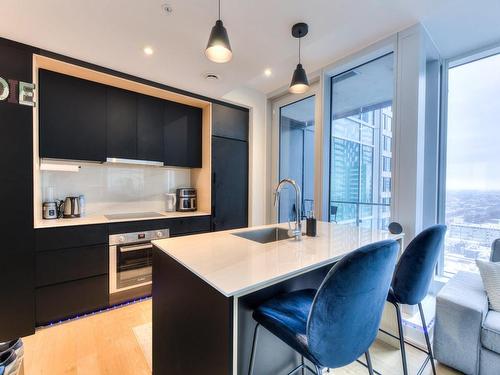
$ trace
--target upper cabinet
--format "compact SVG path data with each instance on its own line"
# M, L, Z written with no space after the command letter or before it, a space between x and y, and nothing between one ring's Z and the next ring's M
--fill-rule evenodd
M107 87L106 122L107 135L106 140L107 147L106 156L112 158L137 159L137 95L132 92L112 87Z
M164 123L164 111L168 102L161 100L157 98L143 95L138 95L137 122L137 159L141 160L158 161L163 161L164 151L163 137L164 133L163 129Z
M217 104L214 103L212 109L212 116L213 120L212 127L212 134L216 136L248 141L248 132L249 114L248 110L241 109Z
M196 168L202 167L202 109L172 102L167 102L165 109L164 135L165 143L165 156L164 161L165 165Z
M161 99L41 69L39 73L40 100L40 158L49 158L104 162L108 158L128 159L158 161L170 166L198 168L202 166L202 109Z
M40 136L40 157L47 158L96 161L105 161L106 157L106 87L96 83L45 70L39 70Z

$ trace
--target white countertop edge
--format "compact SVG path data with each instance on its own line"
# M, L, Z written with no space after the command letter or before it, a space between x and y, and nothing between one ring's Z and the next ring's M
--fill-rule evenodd
M195 270L159 246L154 243L158 241L151 241L155 246L166 255L173 259L216 290L228 298L233 297L239 298L267 287L289 279L291 278L322 267L331 263L339 261L344 255L333 257L320 262L270 279L253 285L248 287L232 291L224 291L219 288L213 283L201 275ZM399 240L404 237L404 233L395 236L390 239ZM242 228L229 232L231 233L235 233L247 230L250 228ZM196 236L202 236L205 234L193 235Z
M182 212L176 212L157 211L162 215L160 216L153 217L118 219L107 219L104 215L86 216L78 218L70 218L66 219L62 218L56 219L38 219L34 221L34 229L39 229L59 227L78 226L86 225L103 224L140 221L158 220L178 218L182 218L204 216L210 216L210 213L200 211Z

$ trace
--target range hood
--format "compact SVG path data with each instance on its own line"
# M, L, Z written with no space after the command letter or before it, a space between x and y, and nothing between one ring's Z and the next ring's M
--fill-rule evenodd
M158 161L136 160L136 159L114 158L106 158L106 163L115 164L122 164L152 166L163 167L165 163Z

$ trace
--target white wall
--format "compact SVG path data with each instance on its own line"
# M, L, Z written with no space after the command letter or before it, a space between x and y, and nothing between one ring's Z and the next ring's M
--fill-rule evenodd
M266 126L267 110L267 99L266 95L259 91L248 88L240 88L230 92L223 97L224 100L250 108L249 150L249 226L266 224L266 208L269 203L269 198L267 192L267 159L268 155L267 150L267 130Z

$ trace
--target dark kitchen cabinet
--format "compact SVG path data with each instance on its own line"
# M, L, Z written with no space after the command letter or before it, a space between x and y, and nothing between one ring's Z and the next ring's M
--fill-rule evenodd
M216 136L248 141L248 132L249 114L248 110L226 106L214 103L212 107L212 134Z
M85 225L61 227L45 228L36 230L36 251L52 250L68 248L79 247L102 244L106 244L108 241L108 227L104 224L98 224L94 225Z
M163 161L164 155L164 141L163 136L164 110L166 102L160 99L144 95L138 95L137 120L137 159L141 160L158 161Z
M109 224L109 235L124 233L146 231L168 228L170 232L170 237L206 232L210 231L210 216L198 216L178 218L164 219L115 223Z
M202 166L202 109L172 102L126 90L104 85L70 76L41 69L39 73L40 101L40 157L60 159L104 162L107 158L130 159L162 162L166 165L179 167L198 168Z
M0 146L1 153L0 168L2 175L0 186L0 194L3 198L2 207L5 214L0 215L0 225L2 236L2 244L0 250L0 342L6 341L33 334L35 326L34 305L34 241L33 218L33 111L31 107L5 101L0 103L0 123L1 127ZM32 83L32 52L24 46L0 39L0 76Z
M104 224L61 227L37 229L35 238L35 278L36 324L41 325L108 306L109 274L108 226Z
M106 157L106 86L97 83L45 70L39 70L40 136L40 157L45 158L96 161L105 161Z
M212 137L212 160L213 186L212 190L213 222L213 230L218 231L244 227L248 226L248 143L243 141L232 139L217 137Z
M198 108L171 102L166 102L165 110L164 133L164 150L165 154L164 161L165 165L183 167L202 168L202 109Z
M36 286L39 287L101 275L108 274L109 270L109 250L106 244L97 245L49 251L37 252L36 257Z
M138 112L137 97L136 93L112 87L107 87L106 91L107 95L106 110L106 133L107 131L106 142L107 146L106 153L106 157L113 158L137 159L137 118Z
M36 291L36 321L37 325L43 325L58 321L58 320L82 314L88 312L92 312L108 306L109 292L109 285L108 274L94 277L38 288Z

